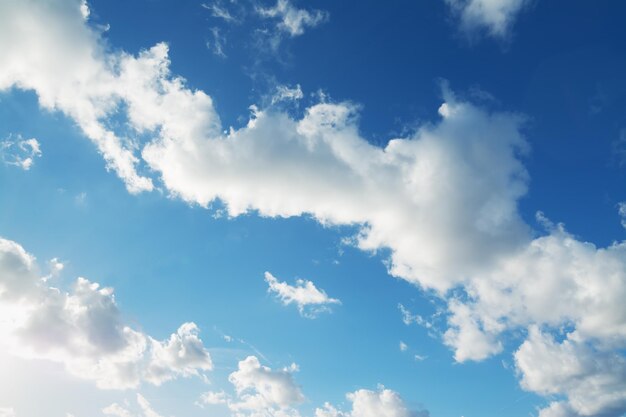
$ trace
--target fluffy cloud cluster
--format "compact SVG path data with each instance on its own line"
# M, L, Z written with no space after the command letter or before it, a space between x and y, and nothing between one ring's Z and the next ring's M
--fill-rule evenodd
M197 403L201 406L210 405L226 405L235 417L302 417L296 407L306 399L293 378L293 372L297 370L297 366L293 364L288 368L273 370L260 364L259 360L253 355L238 363L238 369L228 377L235 390L236 398L232 398L223 391L215 392L210 391L203 394ZM395 392L380 386L377 391L363 389L347 394L347 398L352 404L352 410L343 412L337 409L329 403L325 403L323 407L315 409L315 417L429 417L428 411L413 411L408 408L400 396Z
M132 191L151 190L156 179L138 174L140 167L150 168L169 192L188 202L206 207L220 199L231 217L252 211L271 218L307 215L326 225L352 225L360 228L353 244L366 251L389 250L389 272L439 296L448 306L448 329L444 332L443 341L454 350L457 361L480 360L502 351L502 339L513 330L526 329L528 336L514 356L524 389L561 398L542 411L545 416L586 415L618 416L626 412L626 401L619 393L626 377L620 369L626 344L626 269L625 242L601 248L580 240L540 217L547 230L535 231L522 220L516 204L527 191L528 175L519 157L528 146L521 132L523 117L508 113L493 113L447 94L436 122L424 125L409 137L392 139L383 148L372 145L359 134L357 107L352 104L322 102L308 108L299 120L273 108L256 110L245 127L224 131L209 95L189 89L181 78L170 74L167 45L159 44L135 56L109 51L95 31L87 26L78 1L26 0L0 3L0 47L6 55L0 64L0 89L16 87L35 91L43 107L60 110L77 122ZM525 1L448 1L471 22L482 22L495 34L504 32ZM84 298L101 300L104 314L109 291L80 280L74 293L57 295L80 303ZM134 331L117 332L107 340L107 348L125 357L136 353L119 347L142 345ZM132 135L151 138L145 143L131 140L107 127L108 116L126 114ZM196 334L184 330L158 350L147 341L149 355L182 345ZM574 360L576 372L549 367L553 352L561 352ZM72 343L92 345L99 336L90 334ZM160 374L143 365L142 378ZM550 338L560 329L564 329L559 342ZM597 362L587 361L589 357L604 358ZM548 392L544 381L553 381ZM122 371L112 366L114 376Z
M32 166L34 164L35 158L40 157L42 154L38 140L34 138L24 139L19 135L15 136L11 135L6 139L0 142L0 159L6 164L16 166L24 170L29 170Z
M395 392L380 386L378 391L374 391L363 389L347 394L347 398L352 404L352 410L348 412L340 411L330 404L326 403L323 408L316 409L315 413L315 417L429 417L429 412L425 410L419 411L413 411L408 408L400 396Z
M70 292L65 292L50 286L39 275L34 257L26 252L20 245L12 241L0 238L0 329L3 347L15 355L52 360L64 364L70 373L79 377L95 381L99 387L117 389L137 387L143 381L158 385L173 378L197 375L212 368L211 358L198 336L198 330L194 323L185 323L167 340L159 341L126 325L116 304L112 288L104 288L84 278L78 278Z
M490 35L497 37L503 37L507 35L517 16L530 2L529 0L445 0L455 14L459 16L463 30L470 31L480 28L485 28Z
M298 279L295 286L291 286L285 282L281 282L269 272L265 272L265 280L269 286L268 291L275 293L278 298L282 301L284 305L296 304L301 315L308 318L315 318L317 314L330 310L330 305L335 304L341 304L340 300L329 297L323 290L317 288L312 281Z
M300 389L293 379L293 372L297 370L297 366L293 363L290 367L278 370L273 370L268 367L261 365L257 357L250 356L238 363L238 369L229 375L229 382L233 385L236 396L232 398L224 392L207 392L202 395L197 403L201 406L210 405L225 404L231 411L234 417L300 417L299 412L294 408L303 402L305 398Z

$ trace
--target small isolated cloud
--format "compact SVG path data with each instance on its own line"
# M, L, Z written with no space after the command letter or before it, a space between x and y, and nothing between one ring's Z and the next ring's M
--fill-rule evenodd
M87 193L85 192L80 192L74 197L74 201L77 206L86 206L87 204Z
M412 314L403 304L399 303L398 307L401 313L403 323L408 326L414 323L429 329L432 327L432 323L428 321L421 316L416 314Z
M212 3L205 3L201 4L202 7L210 11L212 16L223 20L229 23L235 23L239 21L237 20L229 10L227 7L223 6L221 2L217 1Z
M626 228L626 202L622 202L618 203L618 211L620 218L621 225L625 228Z
M329 17L328 11L316 10L309 11L304 9L300 9L296 7L288 0L277 0L276 6L269 8L257 7L257 11L260 17L278 19L277 28L292 37L298 36L304 34L306 27L312 28L326 21Z
M403 352L408 350L408 345L405 343L401 341L400 340L399 347L400 351L402 351Z
M304 97L301 87L298 83L295 87L291 88L285 85L280 85L276 87L276 91L272 98L271 103L274 104L282 102L286 102L290 101L294 102L300 100Z
M39 142L35 138L25 139L24 140L20 134L15 135L11 134L4 140L0 142L0 157L5 164L8 165L16 166L24 170L29 170L35 162L35 159L42 155Z
M265 272L265 280L269 285L268 291L275 293L284 305L296 304L301 315L308 318L314 318L319 313L331 310L329 306L333 304L341 304L340 300L329 297L324 290L318 289L313 282L306 280L298 279L295 286L291 286L285 282L281 282L269 272Z
M428 410L422 410L418 411L409 409L398 393L383 386L379 386L377 391L361 389L346 395L347 399L352 403L352 410L347 412L341 411L330 404L326 403L323 408L317 408L315 411L315 417L430 417Z
M124 417L162 417L152 407L149 401L144 397L140 394L137 394L136 399L137 406L135 408L137 412L132 412L128 410L127 406L122 406L117 403L114 403L101 410L105 416Z
M211 27L210 31L212 39L206 42L207 48L213 52L216 56L223 58L227 57L224 51L225 46L226 42L226 38L221 34L221 30L217 27Z
M518 15L530 2L530 0L445 0L455 15L459 18L462 30L466 32L473 32L481 29L486 30L489 35L498 38L503 38L508 35Z

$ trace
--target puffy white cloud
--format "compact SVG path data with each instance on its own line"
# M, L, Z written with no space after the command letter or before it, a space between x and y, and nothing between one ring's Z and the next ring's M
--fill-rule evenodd
M35 158L40 157L42 154L38 140L34 138L24 139L19 135L11 135L3 141L0 141L0 159L6 164L16 166L24 170L29 170L32 166L34 164Z
M269 286L268 291L275 293L278 298L282 301L284 305L296 304L301 315L310 318L315 318L318 313L330 310L329 305L336 304L340 304L340 300L329 297L323 290L317 288L312 281L297 279L295 287L280 281L269 272L265 272L265 280Z
M467 30L475 30L478 28L486 28L490 35L497 37L503 37L507 35L515 21L518 15L530 2L530 0L444 0L459 17L461 22L462 29Z
M481 109L451 100L445 108L449 115L438 124L421 128L413 138L392 140L384 150L370 144L358 134L355 107L349 103L337 104L321 103L308 109L303 120L293 120L283 113L258 111L246 127L229 133L227 137L199 137L161 138L145 146L141 155L155 171L160 172L166 187L184 200L206 206L219 197L226 205L229 216L236 216L255 209L262 216L285 217L309 214L324 224L363 225L354 243L362 249L372 251L387 247L391 249L390 273L425 287L444 292L462 282L470 274L494 262L500 254L505 253L526 240L527 228L516 211L516 199L525 192L527 175L515 153L526 145L519 133L519 117L508 114L491 115Z
M323 408L316 409L315 413L315 417L428 417L429 413L425 410L417 411L410 410L405 404L401 397L396 392L381 386L377 391L361 389L347 395L348 400L352 403L352 410L349 412L343 412L338 410L331 405L326 403Z
M294 365L280 370L273 370L260 364L259 360L253 355L238 363L238 370L230 374L229 380L233 385L237 394L237 399L228 402L228 407L238 416L261 417L268 416L275 417L299 414L292 408L304 401L304 396L299 387L294 381L292 373L298 368Z
M555 401L540 412L540 417L574 416L622 416L626 411L626 358L602 346L594 345L578 340L578 336L575 332L571 333L561 342L557 342L552 335L541 332L536 326L530 328L528 338L515 354L516 365L522 376L521 384L526 389L545 395L561 395L566 397L568 401ZM540 369L536 364L542 364Z
M100 388L136 388L143 380L156 385L175 378L196 375L212 368L211 358L198 336L198 330L194 323L185 323L168 340L159 341L126 325L116 304L112 288L104 288L84 278L78 278L69 293L50 286L39 275L34 257L15 242L0 238L0 327L4 347L15 355L52 360L63 364L72 375L95 381Z
M289 367L277 370L261 365L257 357L251 355L238 363L238 369L229 375L229 382L233 385L235 392L234 398L223 391L209 391L202 394L195 404L201 407L208 405L226 405L234 417L301 417L296 407L303 402L305 398L300 389L293 379L293 372L297 371L297 367L294 363Z
M302 35L307 27L314 27L324 22L328 19L328 13L320 10L314 10L310 11L303 9L296 8L289 0L277 0L276 5L270 8L257 7L257 11L262 17L279 19L278 28L287 33L292 37Z

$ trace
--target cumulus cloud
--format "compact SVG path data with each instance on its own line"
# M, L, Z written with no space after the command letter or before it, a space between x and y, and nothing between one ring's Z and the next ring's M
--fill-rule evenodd
M557 342L553 336L543 332L538 327L534 326L529 329L529 336L515 354L516 364L522 375L521 383L524 388L545 395L558 395L567 397L567 401L554 401L539 413L540 417L574 416L602 416L609 415L622 416L626 410L626 358L604 347L590 344L579 339L577 333L571 333L561 342ZM537 370L536 363L542 364L543 368Z
M431 292L447 304L448 328L442 332L444 342L454 350L457 361L480 360L502 351L502 339L509 332L538 327L549 334L564 327L567 340L577 344L570 354L582 361L588 351L601 352L613 361L621 360L626 343L626 243L620 242L601 248L572 236L561 226L551 225L540 217L547 229L535 230L521 218L517 202L526 194L529 177L521 159L528 146L522 132L525 119L518 114L490 111L445 92L438 119L423 125L408 137L392 138L384 148L372 145L359 132L356 104L321 102L305 109L303 117L294 118L277 109L256 109L246 125L238 129L224 129L208 94L188 88L183 79L170 73L167 44L159 44L134 56L107 50L97 33L86 25L77 0L55 2L29 0L0 4L0 47L6 55L0 63L0 90L14 87L35 91L43 107L60 110L76 121L132 192L152 189L157 180L174 196L206 208L219 199L230 217L253 212L266 217L308 216L325 225L350 225L359 230L351 242L368 253L386 249L389 273ZM526 1L449 1L464 21L483 24L494 34L504 33ZM597 415L620 416L621 399L588 405L583 390L570 388L584 381L585 372L554 380L565 399L550 406L545 413L595 411ZM51 300L70 296L78 304L85 298L102 299L103 315L111 293L80 280L74 293L50 296ZM126 116L132 133L148 139L138 143L107 127L106 119L113 114ZM522 380L534 372L549 375L543 355L536 361L516 361ZM148 337L131 330L108 340L114 346L140 346ZM592 370L600 382L626 379L603 365ZM30 297L34 286L10 281L13 297ZM593 386L612 397L615 383L597 383ZM523 383L524 388L544 395L540 384ZM160 372L142 366L142 377ZM187 340L188 329L176 337ZM51 311L64 311L52 302ZM139 174L142 167L155 175Z
M348 412L340 411L330 404L326 403L323 408L316 409L315 413L315 417L429 417L429 412L425 410L418 411L410 410L405 404L401 397L396 392L381 386L377 391L363 389L347 394L347 398L352 404L352 410Z
M32 166L34 164L35 158L41 157L42 154L38 140L34 138L24 139L19 135L9 135L9 137L2 141L0 141L0 158L5 164L15 166L28 171Z
M501 38L506 36L509 32L519 14L525 7L529 5L530 0L444 0L460 20L462 29L466 31L473 31L479 29L486 29L488 33L492 36Z
M323 290L317 288L312 281L298 279L295 286L280 281L269 272L265 272L265 280L269 286L268 291L274 293L281 300L284 305L296 304L301 315L310 318L315 318L317 314L330 310L330 305L335 304L340 304L340 300L329 297Z
M0 238L0 331L2 335L2 347L8 349L12 354L24 357L45 359L62 363L71 374L94 381L99 387L113 389L135 388L143 381L156 385L175 378L197 375L212 368L211 358L198 336L198 329L194 323L185 323L167 340L159 341L126 325L118 308L111 288L104 288L84 278L78 278L69 292L48 286L45 279L41 278L34 258L15 242Z
M277 0L275 6L268 8L258 7L257 11L261 17L277 19L279 23L277 24L278 29L286 33L292 37L302 35L307 27L314 27L326 21L329 16L327 12L319 10L314 10L310 11L303 9L296 8L289 0Z
M232 413L233 417L300 417L299 413L295 407L303 402L305 398L300 388L293 379L293 372L297 371L297 367L294 363L289 367L277 370L261 365L257 357L250 356L238 363L238 369L229 375L229 382L233 385L235 392L234 398L221 391L217 392L210 391L202 394L196 404L200 406L225 404Z

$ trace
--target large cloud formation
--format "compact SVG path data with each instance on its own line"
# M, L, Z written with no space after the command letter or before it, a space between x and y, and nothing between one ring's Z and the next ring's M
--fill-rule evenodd
M212 369L212 362L198 335L198 329L194 323L185 323L167 340L159 341L125 324L118 308L111 288L104 288L84 278L78 278L70 292L65 292L48 285L39 274L35 259L15 242L0 238L0 331L2 335L1 347L19 356L52 360L63 364L72 375L95 381L100 388L118 389L135 388L143 381L156 385L181 376L193 376Z
M0 49L6 53L0 65L0 90L15 87L36 92L43 107L60 111L75 120L132 192L150 190L158 180L170 193L190 203L207 207L219 199L231 217L252 211L267 217L311 216L323 224L358 226L354 244L365 251L389 250L389 272L439 296L448 306L448 328L442 337L459 361L482 360L503 350L503 337L520 328L527 335L514 356L523 388L556 399L540 413L544 416L619 416L626 411L624 357L626 335L626 243L618 242L604 249L582 241L540 216L546 230L536 231L522 220L516 205L527 190L529 176L520 159L528 145L521 132L524 118L512 113L494 113L446 94L436 122L424 125L409 137L393 139L383 148L372 145L359 134L357 107L350 103L319 103L308 108L299 120L273 108L257 109L245 127L225 130L207 93L188 89L183 79L170 74L167 45L159 44L134 56L111 50L85 20L79 0L53 1L4 1L0 6ZM125 135L144 138L144 143L115 132L106 122L113 115L126 115L131 131ZM73 297L108 298L101 290L80 281ZM570 357L566 367L553 366L556 358ZM157 174L153 178L139 172L147 167ZM518 10L523 2L510 2L511 10ZM131 333L118 337L123 341L135 336Z

